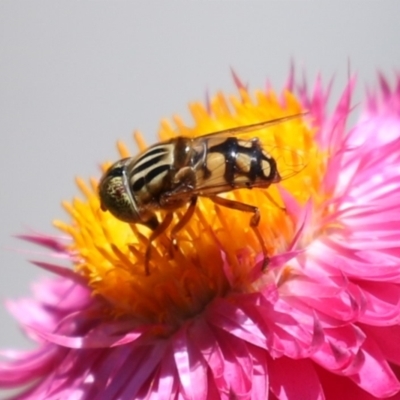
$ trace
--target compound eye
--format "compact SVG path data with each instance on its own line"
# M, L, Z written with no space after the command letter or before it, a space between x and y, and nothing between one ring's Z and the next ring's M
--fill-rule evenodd
M123 167L114 167L112 166L106 173L106 177L108 178L121 177L123 174Z
M139 217L134 200L130 192L126 177L126 165L129 160L121 160L109 168L101 178L98 189L101 209L104 211L108 211L119 220L130 223L138 222Z

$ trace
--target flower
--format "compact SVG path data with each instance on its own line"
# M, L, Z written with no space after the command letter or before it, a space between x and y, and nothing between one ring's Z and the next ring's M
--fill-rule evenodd
M37 283L33 299L8 303L9 308L32 339L38 342L38 349L26 352L2 352L7 359L0 364L0 387L12 387L31 384L21 399L347 399L400 398L400 353L398 344L400 307L400 76L393 90L382 76L377 93L367 95L364 109L358 123L351 129L346 128L355 81L349 82L332 114L327 111L329 92L318 79L311 94L305 84L297 86L292 74L280 98L271 90L255 92L255 99L235 76L239 97L216 96L204 106L198 103L190 105L196 126L189 130L177 116L175 122L178 134L196 136L226 128L308 111L308 117L291 120L256 133L276 161L283 181L266 189L240 190L227 193L225 197L259 207L262 217L256 233L249 225L250 214L215 205L207 198L199 199L194 215L178 236L178 248L171 253L169 230L153 242L148 276L144 268L149 229L140 225L131 226L100 210L96 180L89 185L78 179L83 198L64 204L71 217L71 222L55 222L65 235L61 239L33 233L22 237L48 248L56 256L74 265L74 269L54 263L34 262L39 266L55 273L58 277ZM177 134L165 120L159 135L164 140ZM269 264L265 270L258 236L262 237L269 256ZM119 143L121 157L130 155L125 146ZM182 217L183 210L174 215L173 227ZM136 135L140 150L145 147L141 137Z

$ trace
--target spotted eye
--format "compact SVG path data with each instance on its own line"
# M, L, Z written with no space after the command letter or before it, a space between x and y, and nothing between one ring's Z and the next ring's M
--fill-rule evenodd
M106 176L109 178L118 177L122 177L123 173L123 168L122 166L120 167L112 167L107 171Z
M126 175L126 166L130 161L130 159L123 159L111 166L103 176L98 187L101 206L102 211L108 211L117 218L123 221L133 223L138 222L140 219L136 207L135 202L130 191Z

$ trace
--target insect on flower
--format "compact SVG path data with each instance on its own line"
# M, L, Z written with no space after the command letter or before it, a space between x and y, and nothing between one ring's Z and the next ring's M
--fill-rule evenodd
M198 197L206 197L221 206L253 214L250 220L250 225L257 237L264 255L264 266L268 263L267 251L263 240L257 228L260 220L260 213L258 207L218 196L218 194L241 188L268 188L271 184L280 182L282 178L279 174L276 161L263 147L259 138L255 137L249 140L240 139L239 135L265 128L300 117L307 113L302 113L294 115L214 132L194 138L180 136L153 145L137 156L122 159L113 164L105 173L99 182L99 193L102 210L111 212L119 220L132 224L143 224L152 230L147 247L145 257L146 274L149 274L149 266L151 243L167 229L172 220L174 211L188 204L186 212L176 225L172 228L170 233L172 244L176 247L176 235L188 222L194 213ZM167 212L161 223L155 213L159 209Z

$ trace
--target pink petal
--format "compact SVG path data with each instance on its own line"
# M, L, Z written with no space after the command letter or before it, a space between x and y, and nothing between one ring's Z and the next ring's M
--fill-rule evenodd
M350 377L355 383L368 392L379 398L392 396L400 391L400 383L396 377L374 341L367 338L362 350L364 357L364 361L357 374Z
M324 400L325 398L324 392L314 368L312 362L305 360L293 360L283 357L272 361L269 368L270 374L271 390L279 400L291 400L295 399L308 400Z
M378 346L384 356L384 358L390 362L400 365L400 327L399 325L383 327L363 325L362 328L365 332Z
M78 349L83 348L89 349L90 348L106 348L119 346L136 341L151 329L148 327L136 328L135 330L131 330L127 333L121 335L115 334L122 331L125 324L121 324L117 323L115 326L111 325L107 326L102 325L99 327L93 329L83 336L77 336L73 337L59 334L53 334L35 329L30 327L37 335L47 341L65 347Z
M174 335L173 342L175 364L178 372L180 383L185 396L200 400L207 397L207 378L204 373L206 369L206 365L200 353L191 343L186 334L187 333L185 329L181 329ZM196 387L195 391L192 390Z

